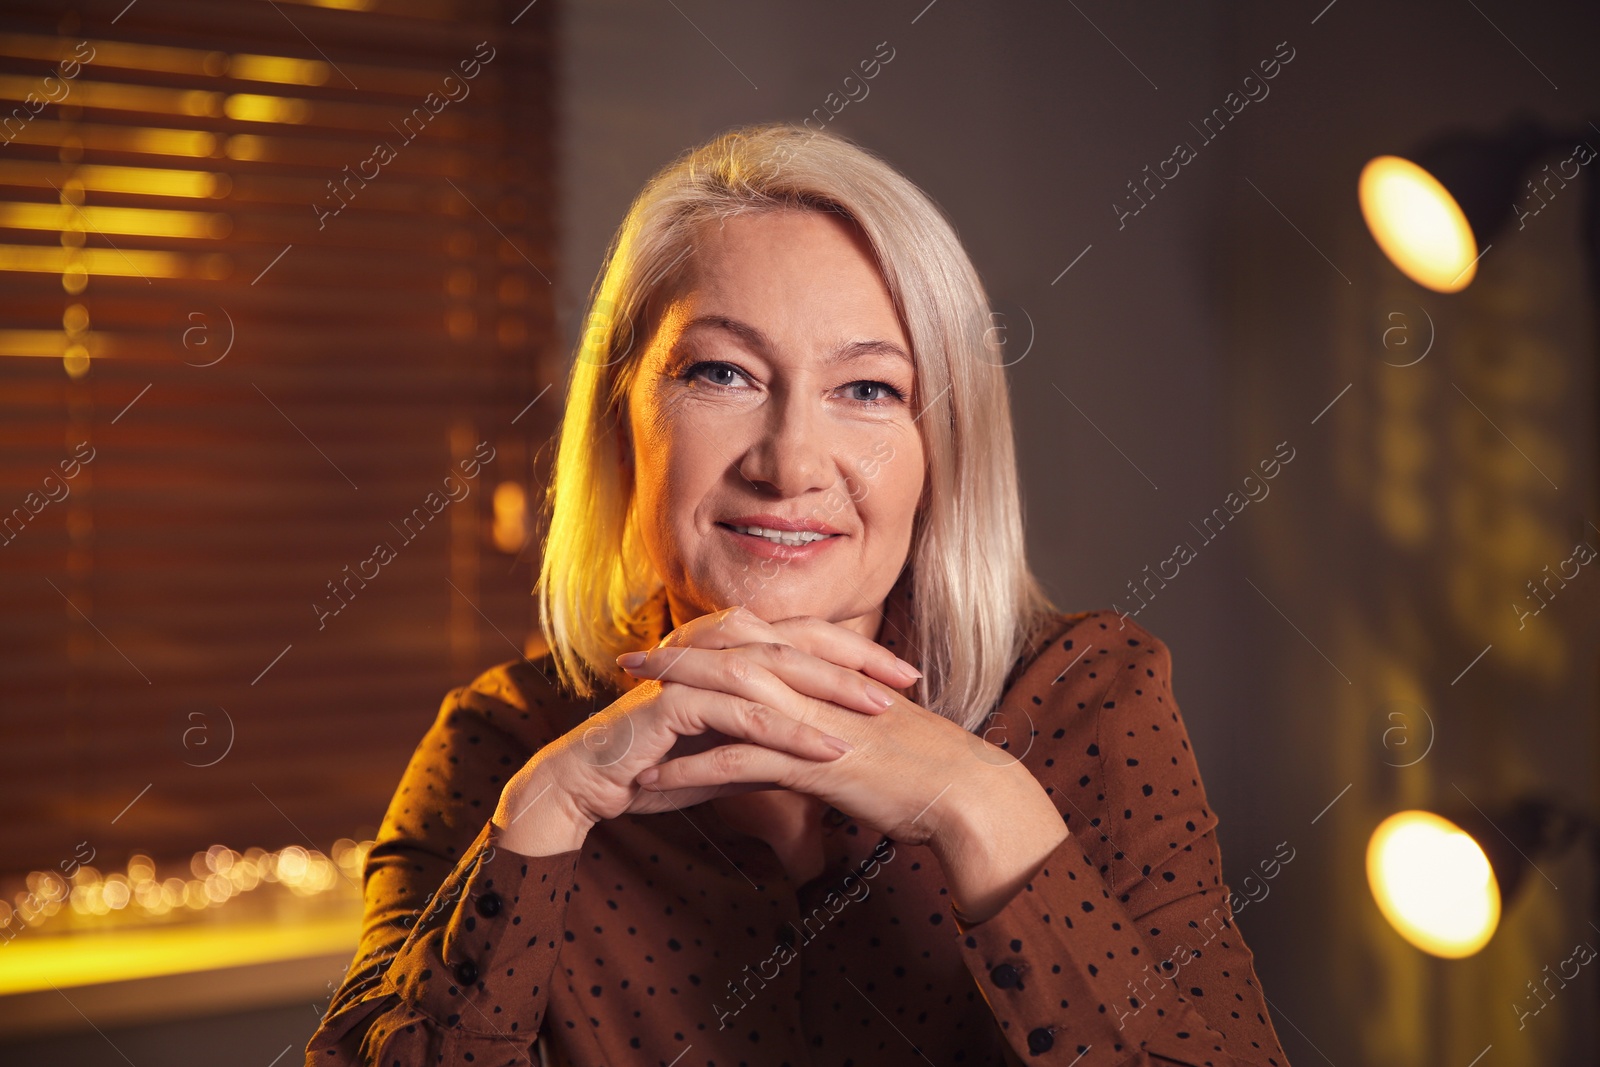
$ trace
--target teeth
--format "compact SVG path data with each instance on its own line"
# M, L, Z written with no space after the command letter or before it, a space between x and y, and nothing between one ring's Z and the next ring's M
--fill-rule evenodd
M792 531L769 530L754 526L749 527L733 525L732 528L739 532L762 537L773 542L795 547L828 537L832 535L808 531Z

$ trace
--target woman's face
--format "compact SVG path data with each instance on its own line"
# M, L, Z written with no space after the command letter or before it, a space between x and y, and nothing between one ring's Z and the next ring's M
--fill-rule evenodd
M917 427L911 349L867 241L848 220L832 213L788 209L739 216L703 228L688 256L686 284L663 312L628 395L635 501L647 551L665 585L676 624L739 603L769 622L800 615L820 616L877 639L883 602L905 564L924 477L924 455ZM793 547L747 531L750 526L773 532L798 525L830 536Z

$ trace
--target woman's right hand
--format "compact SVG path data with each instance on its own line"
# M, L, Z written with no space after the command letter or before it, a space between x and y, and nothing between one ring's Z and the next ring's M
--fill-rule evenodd
M879 714L888 705L867 675L899 689L915 681L915 671L876 642L834 623L805 617L768 623L741 606L697 618L674 630L659 646L712 649L746 695L739 696L673 682L670 676L642 681L604 709L536 753L506 784L493 819L503 847L527 855L547 855L578 848L594 823L627 813L645 814L689 806L726 794L751 791L761 785L742 784L669 791L644 790L634 782L639 772L667 759L692 754L734 738L810 759L833 760L850 746L808 723L818 704L829 703L865 714Z

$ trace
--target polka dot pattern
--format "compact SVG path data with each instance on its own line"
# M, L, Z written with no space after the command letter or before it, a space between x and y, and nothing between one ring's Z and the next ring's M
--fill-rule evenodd
M726 823L711 804L600 823L578 850L531 858L500 848L491 817L504 782L534 753L616 697L577 702L556 690L548 661L504 663L449 694L402 777L368 861L361 947L306 1053L306 1065L479 1064L846 1065L1045 1063L1086 1067L1134 1064L1287 1066L1243 938L1232 921L1211 812L1170 682L1170 652L1150 632L1108 610L1064 615L1016 665L1002 700L982 729L1038 778L1070 830L1029 882L989 920L972 925L955 908L932 850L890 841L834 808L822 817L824 873L797 884L769 844ZM883 644L917 664L909 589L902 583L886 605ZM643 605L634 630L648 647L670 626L662 593Z

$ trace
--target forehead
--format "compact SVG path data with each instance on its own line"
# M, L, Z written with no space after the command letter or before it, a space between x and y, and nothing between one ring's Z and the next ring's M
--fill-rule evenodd
M852 220L831 212L788 209L738 215L703 225L687 255L680 283L674 287L660 324L673 337L691 329L727 333L747 341L752 339L738 324L752 325L770 338L872 339L891 342L908 351L910 346L868 238Z

